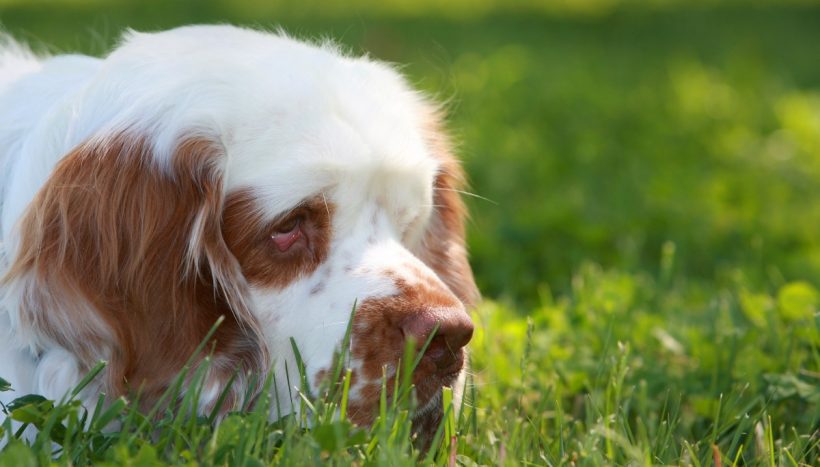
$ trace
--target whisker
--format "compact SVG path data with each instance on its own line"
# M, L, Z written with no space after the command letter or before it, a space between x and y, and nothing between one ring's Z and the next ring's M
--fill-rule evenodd
M316 326L316 329L320 329L333 326L338 326L342 325L346 326L348 323L348 321L342 321L338 322L335 322L323 323Z
M330 217L330 211L329 206L327 201L326 196L324 192L321 192L322 200L326 210L328 217Z
M467 191L450 188L443 188L439 187L435 189L437 190L446 191L450 191L458 193L463 195L472 197L486 201L490 203L498 206L500 204L493 200L477 194Z

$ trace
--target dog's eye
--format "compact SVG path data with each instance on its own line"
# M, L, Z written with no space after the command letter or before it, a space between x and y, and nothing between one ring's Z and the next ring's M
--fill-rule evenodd
M270 236L279 251L284 252L286 251L303 236L302 225L304 219L300 215L288 220L277 227L275 232Z

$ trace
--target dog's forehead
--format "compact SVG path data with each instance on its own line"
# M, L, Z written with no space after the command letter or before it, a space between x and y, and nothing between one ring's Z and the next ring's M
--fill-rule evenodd
M303 127L298 120L280 125L287 127L299 127L300 138L282 135L282 127L273 127L252 137L227 145L226 192L250 187L272 215L295 205L305 197L319 193L331 196L336 204L354 205L364 197L378 200L388 205L427 202L431 199L433 181L439 165L426 146L420 135L413 135L413 130L368 134L369 128L358 127L334 115L314 117L314 121Z
M344 167L319 163L289 164L271 164L265 167L256 167L252 183L242 183L240 190L251 189L256 207L265 218L274 219L309 199L319 196L326 202L335 206L334 222L369 215L374 207L385 210L399 225L408 223L432 208L433 184L436 168L435 162L412 167L391 165L384 160L373 159L371 163ZM229 188L228 193L235 191Z
M334 202L352 205L359 198L376 199L387 205L431 203L432 184L439 164L428 143L425 125L430 120L431 106L423 96L410 88L402 76L389 66L365 57L347 57L332 45L304 43L278 34L218 26L197 26L153 34L133 33L108 60L107 79L121 78L133 83L136 72L147 90L140 93L139 108L150 107L160 123L151 123L157 160L166 164L179 137L178 128L216 128L226 153L224 176L226 193L251 187L272 216L294 206L306 197L320 193L335 196ZM186 105L169 107L166 102L168 94ZM124 115L121 120L142 122Z
M226 133L224 140L228 155L225 180L227 192L251 186L272 214L287 209L307 196L321 192L333 196L336 203L355 204L358 198L376 199L387 205L428 202L432 196L432 184L440 163L431 150L425 125L429 116L429 106L421 95L410 89L398 73L383 64L333 55L323 65L326 72L317 74L316 64L306 65L298 62L283 75L258 75L254 85L260 89L255 101Z
M315 44L295 40L281 33L273 33L223 26L191 26L158 33L129 33L115 50L101 62L98 71L88 85L90 91L83 96L92 102L76 111L93 123L101 123L114 119L105 128L126 125L141 127L148 125L144 120L150 115L154 125L147 129L163 134L186 125L219 125L242 122L263 129L276 123L297 121L308 127L314 115L335 115L368 133L406 131L414 127L428 102L409 87L403 77L388 65L365 57L349 57L331 43ZM93 118L103 107L113 107L117 111Z

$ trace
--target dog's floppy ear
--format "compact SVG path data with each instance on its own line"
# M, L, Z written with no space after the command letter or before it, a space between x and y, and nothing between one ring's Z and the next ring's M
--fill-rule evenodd
M467 307L475 305L480 298L468 260L465 242L465 220L467 215L466 208L460 194L465 184L465 178L460 163L454 155L450 141L443 129L439 110L430 110L425 120L425 131L428 144L439 163L439 169L434 182L433 213L416 255L432 269Z
M74 355L80 368L87 367L99 359L108 359L106 389L110 397L140 389L144 403L161 394L221 315L225 318L211 341L214 357L207 383L218 391L236 369L259 370L267 358L255 322L244 302L246 287L237 262L226 247L221 235L223 150L220 144L203 136L181 137L166 167L159 164L147 139L126 133L86 141L61 160L20 221L18 252L4 280L7 292L16 302L16 317L22 332L43 349L58 346Z

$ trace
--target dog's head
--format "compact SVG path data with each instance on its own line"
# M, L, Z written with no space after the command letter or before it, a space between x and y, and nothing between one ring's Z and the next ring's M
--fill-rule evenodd
M82 369L100 358L110 360L105 386L111 395L139 389L148 402L162 391L221 315L226 318L213 337L213 361L202 404L213 404L229 380L236 375L232 398L238 402L248 372L274 373L281 411L291 411L290 395L300 379L290 338L294 340L313 388L330 376L354 307L348 367L352 368L349 416L360 425L373 421L383 375L391 388L407 339L430 344L414 375L421 414L435 412L441 387L454 384L464 368L464 348L474 329L466 310L478 297L464 247L464 207L458 195L463 175L443 133L437 109L388 66L363 58L347 58L330 46L311 46L277 35L221 26L199 26L152 34L131 33L60 106L40 149L61 158L55 169L28 178L41 179L32 202L21 212L14 247L16 255L6 279L8 300L15 302L11 320L40 354L57 347L68 352Z

